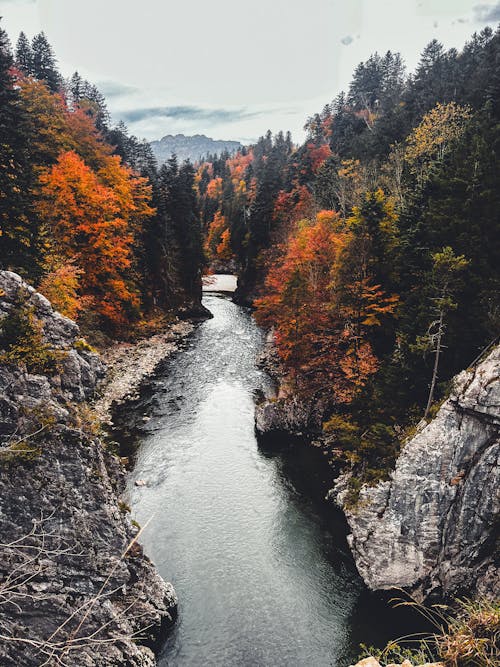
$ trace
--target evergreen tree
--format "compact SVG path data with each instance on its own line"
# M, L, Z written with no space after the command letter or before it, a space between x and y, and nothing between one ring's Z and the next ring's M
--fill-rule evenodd
M204 261L201 226L196 195L194 188L194 180L195 174L193 166L187 161L179 167L177 158L174 154L160 172L160 181L164 206L164 221L171 226L171 237L179 262L179 285L185 297L193 303L198 303L201 297L201 273Z
M43 32L41 32L33 38L32 42L33 64L33 74L37 79L45 82L51 91L55 92L60 88L61 80L56 65L56 60L52 48Z
M24 32L21 32L17 42L15 54L15 64L23 73L29 76L33 75L33 51L30 43Z
M74 106L79 104L84 95L84 90L85 82L76 70L71 77L68 85L69 93L71 101Z
M97 129L102 132L106 131L109 125L110 119L110 115L106 103L105 98L96 86L84 80L81 96L80 105L90 117L91 116Z
M20 96L10 72L13 62L9 41L5 32L0 27L0 207L0 267L16 270L31 277L37 274L38 259L37 252L38 238L36 220L33 213L30 195L34 179L33 170L29 160L29 152L26 114L22 105Z

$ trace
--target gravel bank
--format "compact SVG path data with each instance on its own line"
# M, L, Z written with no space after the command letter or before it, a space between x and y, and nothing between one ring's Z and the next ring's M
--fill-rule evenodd
M102 352L101 357L107 368L106 378L102 383L100 387L101 396L95 401L94 408L99 419L104 423L111 424L111 408L113 403L121 403L127 400L134 400L138 390L143 381L154 373L159 363L178 350L182 341L194 330L194 324L188 321L177 321L165 331L134 343L118 342Z

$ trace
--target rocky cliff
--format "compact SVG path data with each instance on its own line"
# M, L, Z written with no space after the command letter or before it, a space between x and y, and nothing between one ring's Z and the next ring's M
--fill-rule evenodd
M105 371L99 359L80 338L77 325L54 311L47 300L12 273L1 271L0 282L0 664L5 665L115 665L147 666L156 664L152 650L135 642L140 638L152 642L161 624L172 619L177 606L173 588L161 579L137 542L138 528L132 525L125 504L118 499L123 489L123 473L118 462L103 446L93 414L86 403Z
M420 598L428 598L431 594L446 595L454 594L499 596L498 528L500 476L499 458L500 394L500 347L496 347L482 362L455 378L453 391L431 423L422 426L417 434L404 446L390 480L362 490L356 508L345 510L351 531L349 541L360 573L371 589L408 588ZM342 501L342 479L336 487L337 498Z
M260 438L284 434L295 437L310 436L321 432L321 426L326 406L315 396L296 395L287 380L287 374L280 359L274 341L274 334L271 330L267 336L266 343L258 361L259 367L263 369L271 379L274 385L274 391L269 391L255 407L255 427Z

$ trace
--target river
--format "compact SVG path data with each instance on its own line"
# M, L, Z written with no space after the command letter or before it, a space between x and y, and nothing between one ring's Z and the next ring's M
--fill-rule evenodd
M207 294L203 303L215 316L198 327L183 351L173 358L154 382L149 396L135 408L141 424L137 461L129 480L129 494L133 517L141 524L149 523L140 539L164 578L173 582L179 597L179 619L160 652L159 665L173 667L282 667L346 667L357 654L359 642L395 635L388 605L369 596L355 570L346 545L343 520L308 493L321 475L317 450L262 451L254 435L254 397L267 383L265 375L256 366L255 359L263 343L263 335L248 312L226 297ZM144 486L135 486L135 480L143 480Z

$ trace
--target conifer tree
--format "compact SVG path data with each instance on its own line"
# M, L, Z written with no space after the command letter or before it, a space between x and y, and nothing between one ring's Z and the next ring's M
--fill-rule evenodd
M60 76L57 70L56 63L56 59L52 48L43 32L41 32L33 38L32 44L33 62L33 74L37 79L45 82L51 91L55 92L59 89L61 82Z
M0 267L16 270L24 274L33 276L36 271L35 251L37 243L36 226L31 205L30 194L33 181L32 165L30 164L27 138L26 115L22 105L19 92L15 86L10 70L13 63L9 40L5 32L0 27L0 206Z
M15 64L23 73L29 76L33 74L33 53L31 45L27 37L24 32L21 32L17 42L15 54Z
M85 82L76 70L71 77L69 81L69 91L73 105L78 105L84 94L84 90Z

